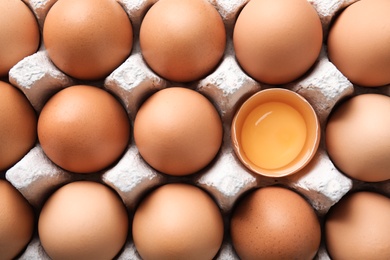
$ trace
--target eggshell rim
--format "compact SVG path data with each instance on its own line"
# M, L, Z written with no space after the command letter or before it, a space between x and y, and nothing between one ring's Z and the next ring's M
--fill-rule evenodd
M307 100L297 93L287 89L277 88L270 88L259 91L250 97L243 103L234 116L231 127L231 139L234 152L243 165L253 172L260 175L268 177L282 177L294 174L306 166L314 156L319 146L321 133L320 124L315 110ZM256 107L264 100L269 101L277 101L286 103L298 111L304 117L307 128L307 137L304 146L298 156L291 162L285 166L275 169L270 170L259 167L250 161L245 154L240 143L240 135L241 131L240 127L253 106Z

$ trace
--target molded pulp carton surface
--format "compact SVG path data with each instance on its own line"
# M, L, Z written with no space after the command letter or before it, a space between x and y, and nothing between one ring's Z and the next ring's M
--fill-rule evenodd
M158 172L145 163L138 152L137 148L132 140L122 158L114 165L105 171L87 175L70 173L58 167L49 160L38 143L27 155L5 173L5 178L11 182L31 204L38 214L47 196L57 188L69 182L84 179L102 182L113 188L120 196L127 207L131 221L136 206L144 194L159 185L170 182L184 182L193 184L206 190L216 201L224 216L226 229L224 243L215 259L237 260L228 232L229 218L233 207L238 198L251 189L277 184L286 186L298 192L308 200L322 221L327 211L349 191L360 189L372 189L390 195L390 182L366 183L352 180L340 172L329 159L324 143L324 130L327 118L336 103L348 96L369 92L380 93L390 95L390 90L388 86L377 88L363 88L355 86L344 77L328 59L326 47L324 43L320 56L311 70L301 78L291 83L281 86L299 93L309 101L318 115L322 131L322 138L319 149L312 161L301 171L291 176L280 178L261 177L244 168L235 156L230 139L230 125L235 112L245 99L259 90L274 87L258 83L242 71L235 58L232 40L233 27L238 14L248 0L210 0L222 17L226 27L227 37L227 45L223 59L216 69L206 77L198 81L182 86L194 89L209 98L216 107L223 121L224 131L223 144L217 156L208 167L193 175L182 177L172 177ZM150 70L143 60L140 50L138 38L139 29L143 16L157 0L119 0L132 22L134 34L134 47L128 59L103 80L87 83L107 90L119 98L126 109L132 124L139 107L145 98L158 90L172 86L172 83L158 76ZM9 74L10 82L24 92L38 114L45 102L51 95L68 86L83 83L66 75L57 69L50 60L42 44L38 52L22 60L12 68ZM309 0L317 11L322 23L325 38L333 17L341 10L357 0ZM41 31L46 14L56 0L25 0L37 17ZM49 259L40 244L37 233L24 251L19 259ZM139 259L130 234L127 241L117 259ZM315 259L329 259L323 241Z

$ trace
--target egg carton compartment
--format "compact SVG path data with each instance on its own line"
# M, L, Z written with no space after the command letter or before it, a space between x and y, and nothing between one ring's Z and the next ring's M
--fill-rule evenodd
M374 190L390 195L390 182L369 183L353 180L339 171L328 157L324 141L324 130L328 117L334 106L346 97L371 92L390 95L390 87L366 88L355 86L329 61L325 43L315 65L302 77L294 82L279 86L295 91L308 100L316 112L321 125L322 137L317 153L308 165L296 174L279 178L262 177L253 173L243 166L235 155L230 138L230 128L234 114L242 103L250 96L260 90L275 87L257 82L246 74L236 61L232 39L233 26L239 13L248 0L208 0L220 14L225 25L227 36L227 43L224 55L218 66L212 73L201 79L188 84L178 84L166 80L155 74L144 61L139 46L139 31L142 20L147 11L158 0L118 0L132 21L134 36L133 48L129 57L104 80L94 81L81 81L70 77L61 71L51 62L43 44L36 53L23 59L10 70L9 81L26 95L38 114L45 103L52 95L69 86L79 84L87 84L102 88L116 96L124 106L132 123L141 104L150 95L162 89L178 85L196 90L213 102L222 119L224 132L222 145L216 157L207 167L192 175L180 177L169 176L156 171L143 160L132 138L123 156L110 168L100 172L85 175L72 173L62 169L49 160L43 151L39 143L16 164L5 172L5 178L15 186L30 203L38 214L48 195L64 184L79 180L90 180L103 183L114 189L119 195L128 209L130 221L138 203L147 192L158 186L172 182L181 182L193 184L205 190L214 198L224 217L225 223L225 232L223 244L215 259L228 260L239 259L234 250L229 235L228 227L230 215L235 204L242 195L253 189L278 184L291 188L304 196L315 210L321 221L330 208L350 191L364 189ZM338 12L357 0L308 0L317 11L322 23L324 35L326 35L332 20ZM41 31L47 13L56 0L24 0L36 15ZM49 259L41 245L36 233L19 259ZM129 232L128 240L116 259L140 259ZM315 259L330 259L323 241Z

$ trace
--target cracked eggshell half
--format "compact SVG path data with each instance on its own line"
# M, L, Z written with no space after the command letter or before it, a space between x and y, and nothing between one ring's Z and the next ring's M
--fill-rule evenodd
M320 140L320 124L314 110L308 101L298 94L290 90L279 88L269 88L271 89L261 90L246 100L236 113L231 126L231 137L234 150L240 161L248 168L252 171L263 176L274 177L282 177L295 173L307 165L315 154L318 148Z

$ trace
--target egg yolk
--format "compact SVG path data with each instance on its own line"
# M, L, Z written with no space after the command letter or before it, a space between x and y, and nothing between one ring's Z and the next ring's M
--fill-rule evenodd
M280 102L270 102L259 106L250 112L243 125L241 134L242 146L245 153L249 160L260 167L267 169L276 169L285 166L294 160L302 150L306 140L306 126L305 121L300 113L290 106Z

